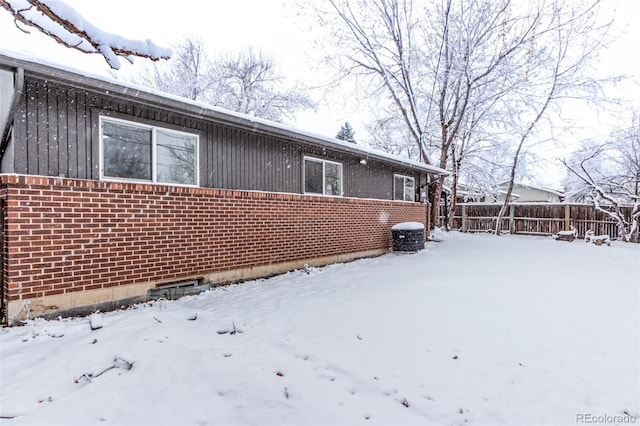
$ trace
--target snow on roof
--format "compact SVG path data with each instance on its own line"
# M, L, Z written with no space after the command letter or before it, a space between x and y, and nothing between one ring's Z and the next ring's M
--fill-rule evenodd
M540 186L533 185L529 184L518 183L514 183L514 187L516 186L521 187L527 189L531 189L538 190L554 194L559 196L563 196L564 194L562 192L552 189ZM504 181L499 184L501 186L508 185L509 183L508 181Z
M294 127L203 103L130 83L126 83L108 76L93 74L64 65L48 61L26 54L0 49L0 65L23 68L27 71L45 76L52 80L67 81L88 89L100 89L113 96L118 95L128 98L135 97L137 101L167 108L202 117L208 117L223 123L232 124L256 131L273 134L328 147L344 152L393 163L431 173L448 176L450 173L444 169L399 156L386 153L367 147L338 139L301 130Z

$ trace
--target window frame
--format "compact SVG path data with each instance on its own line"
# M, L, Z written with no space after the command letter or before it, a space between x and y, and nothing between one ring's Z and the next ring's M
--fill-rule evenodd
M199 163L199 134L176 130L166 127L132 121L124 119L99 115L99 170L100 180L108 181L142 183L174 186L193 187L199 187L200 182ZM143 179L129 178L105 175L104 140L104 135L103 131L105 122L109 122L149 130L151 131L151 180ZM191 184L159 181L157 174L157 131L167 134L173 134L182 137L187 137L194 138L195 146L195 171L195 183Z
M302 168L303 172L302 186L302 190L303 194L308 195L317 195L323 196L344 197L344 168L342 163L334 161L313 157L304 155L303 158ZM310 192L306 191L306 160L316 162L322 164L322 193ZM339 166L340 174L339 178L339 182L340 186L338 195L332 194L326 194L326 164L331 164Z
M416 198L416 194L415 189L416 189L415 182L416 181L415 177L399 174L393 174L393 200L396 201L415 202ZM396 178L403 178L403 199L397 199L396 197ZM411 195L410 200L407 200L407 182L412 180L413 184L413 192Z

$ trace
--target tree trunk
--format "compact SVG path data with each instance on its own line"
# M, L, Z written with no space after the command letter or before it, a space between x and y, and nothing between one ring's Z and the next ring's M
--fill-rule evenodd
M510 175L509 185L506 193L504 202L501 208L497 218L495 230L495 235L501 235L502 227L502 220L508 211L514 184L515 178L515 174L517 166L518 159L521 145L518 149L514 158Z
M435 182L435 184L431 188L430 197L429 195L431 206L431 228L440 227L440 202L444 179L441 175Z
M452 185L451 198L449 202L451 214L449 220L449 226L451 226L453 218L454 217L457 204L457 191L459 171L461 166L462 158L456 158L454 149L452 149L453 170L452 173Z
M457 200L456 202L457 194L457 174L454 174L453 177L452 189L449 204L449 210L450 214L449 221L449 225L450 229L452 227L453 219L457 205Z
M552 86L543 105L538 112L534 120L530 123L525 131L522 135L515 153L513 160L510 176L509 186L505 198L503 205L499 213L497 220L495 232L496 235L501 235L501 222L508 209L514 184L515 176L518 162L520 154L526 140L549 106L557 88L558 70L558 65L557 63Z

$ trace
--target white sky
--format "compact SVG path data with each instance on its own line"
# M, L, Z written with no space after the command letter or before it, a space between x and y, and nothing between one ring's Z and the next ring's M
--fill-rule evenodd
M133 39L150 39L161 46L168 46L189 34L200 35L210 49L235 49L252 46L272 54L286 75L313 86L314 82L310 77L318 66L309 62L312 47L310 41L314 25L298 16L296 12L284 4L285 0L242 0L226 1L183 0L173 3L162 3L151 0L63 0L90 22L105 31ZM637 22L640 17L640 0L606 0L607 4L616 9L616 31L624 34L603 56L599 72L625 73L634 76L636 84L626 83L614 93L635 101L635 108L640 109L640 71L640 50L638 43L640 32ZM24 34L16 28L9 13L0 9L0 49L27 52L34 56L97 74L108 74L109 68L100 56L83 54L63 47L34 29L28 29L32 34ZM294 125L300 129L333 137L345 121L350 121L356 131L356 136L365 134L362 126L366 115L335 104L330 107L322 104L317 113L309 112L299 114ZM580 110L577 116L584 117L585 129L572 141L563 141L569 147L577 145L580 138L606 136L611 121L610 114L589 108ZM562 152L563 148L547 150L552 164ZM615 113L620 119L630 123L630 110ZM123 67L120 73L131 73L133 66L122 60ZM544 179L538 184L552 184ZM547 179L557 181L556 176Z
M93 0L63 0L87 20L104 31L117 34L132 39L150 39L162 46L169 46L190 34L201 36L209 49L234 50L249 46L257 47L272 55L285 75L312 86L315 81L307 79L315 66L309 64L307 54L309 50L309 36L312 25L303 22L291 8L286 7L283 0L246 0L224 1L182 0L173 7L150 0L109 0L107 8L104 2ZM16 29L9 14L0 9L0 49L26 52L34 56L97 74L109 74L109 68L99 55L87 55L61 46L35 29L29 28L30 34L25 34ZM351 112L338 111L342 108L321 106L317 113L307 112L300 115L295 126L304 130L333 137L347 119L358 128L357 120L351 119ZM122 69L117 73L130 74L134 68L122 59ZM137 58L136 64L146 60Z

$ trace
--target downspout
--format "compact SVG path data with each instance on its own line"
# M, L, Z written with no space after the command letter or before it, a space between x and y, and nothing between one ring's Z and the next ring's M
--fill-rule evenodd
M0 117L0 130L2 131L0 142L0 164L1 164L10 142L13 123L13 118L19 101L24 91L24 68L17 68L14 74L14 84L11 102L6 117ZM5 217L6 199L0 200L0 303L0 324L5 325L9 325L8 310L7 289L5 286L4 274L6 242L5 227Z
M11 130L13 125L13 117L19 101L24 91L24 68L17 68L14 74L14 89L11 104L6 119L4 117L0 117L4 122L0 122L0 129L2 129L2 138L0 141L0 163L1 165L10 141Z

